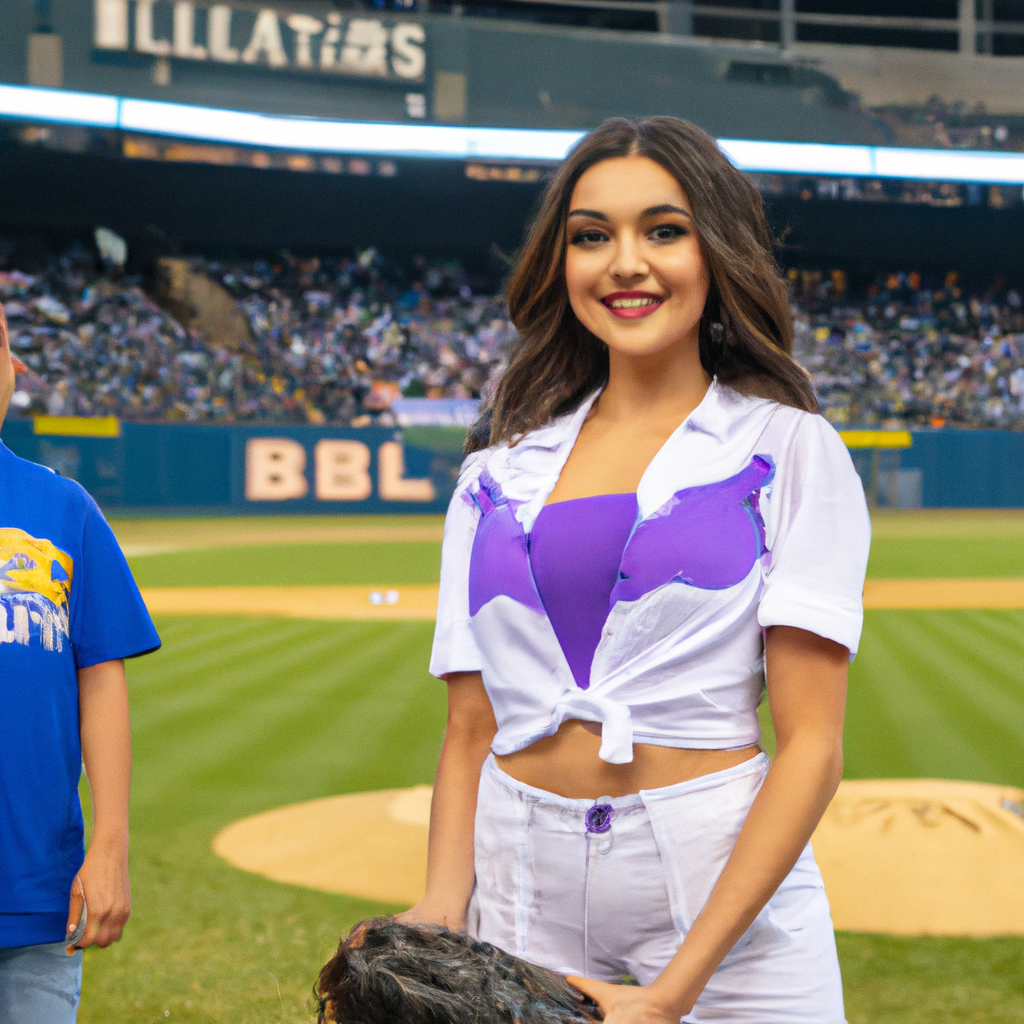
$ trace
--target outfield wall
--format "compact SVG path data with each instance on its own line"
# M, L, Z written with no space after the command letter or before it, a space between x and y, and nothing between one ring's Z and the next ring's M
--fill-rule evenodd
M461 460L462 431L445 428L412 428L405 432L379 428L343 429L280 426L266 427L112 423L111 437L39 432L31 420L13 420L3 424L2 439L17 455L46 465L80 482L106 510L165 510L170 512L247 513L319 513L444 512L451 495ZM73 424L60 430L89 429L87 420L78 428Z
M155 511L220 514L444 512L454 487L461 458L462 432L457 428L357 429L278 426L118 424L116 420L48 424L44 420L11 420L3 425L2 439L15 453L80 481L107 511ZM884 507L1024 507L1024 432L944 430L912 432L910 448L860 447L850 450L872 503Z

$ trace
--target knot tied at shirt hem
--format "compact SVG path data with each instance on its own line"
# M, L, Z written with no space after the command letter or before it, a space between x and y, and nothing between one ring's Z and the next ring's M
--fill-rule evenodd
M602 726L599 757L610 764L627 764L633 761L633 725L630 709L624 704L599 695L583 692L565 696L556 704L552 720L553 732L559 728L563 722L573 719L598 723Z

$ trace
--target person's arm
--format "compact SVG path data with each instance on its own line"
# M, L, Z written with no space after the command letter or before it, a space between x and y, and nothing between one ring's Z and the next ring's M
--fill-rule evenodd
M837 789L843 771L842 740L849 652L844 646L793 626L772 626L766 633L766 665L769 700L777 736L777 754L755 799L732 852L708 900L676 954L658 978L646 987L615 986L580 978L569 980L597 1000L605 1014L605 1024L677 1024L681 1015L689 1013L718 965L778 888L796 862Z
M94 944L104 948L118 940L132 910L128 866L128 815L131 766L131 739L124 660L113 660L78 670L80 730L83 759L92 797L93 827L88 851L78 875L85 895L88 917L85 934L75 946L82 948ZM77 886L73 886L68 926L70 931L78 920Z
M424 897L418 904L398 917L402 922L441 924L453 930L462 930L474 882L474 863L473 859L474 825L480 773L497 729L495 718L479 672L448 674L448 710L447 725L434 785L431 807L426 890Z

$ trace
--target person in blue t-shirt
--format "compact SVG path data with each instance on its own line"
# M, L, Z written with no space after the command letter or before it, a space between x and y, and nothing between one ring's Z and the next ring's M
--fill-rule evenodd
M130 912L128 865L128 808L131 744L124 659L155 650L161 643L119 546L97 505L79 484L14 455L0 441L0 1024L74 1024L80 992L82 949L93 944L104 947L119 939ZM0 306L0 425L12 399L16 371L25 369L10 351L4 314ZM92 794L94 830L87 855L78 787L83 761Z

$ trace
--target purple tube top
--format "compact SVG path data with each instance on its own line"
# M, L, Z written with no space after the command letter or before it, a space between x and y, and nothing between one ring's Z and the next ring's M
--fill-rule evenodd
M625 546L636 520L638 507L635 493L601 495L564 501L544 506L537 518L529 538L529 556L535 582L541 601L578 686L586 690L589 685L592 661L611 607L610 598L616 583Z

